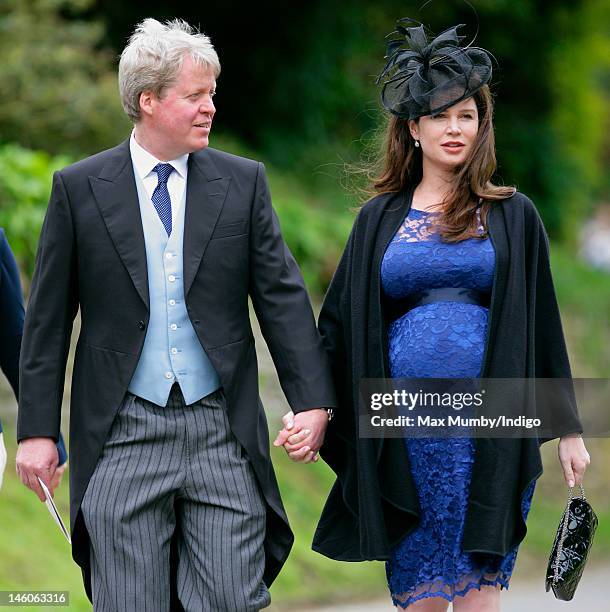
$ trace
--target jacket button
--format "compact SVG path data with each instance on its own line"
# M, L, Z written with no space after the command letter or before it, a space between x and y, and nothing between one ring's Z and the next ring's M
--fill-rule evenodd
M138 326L140 330L144 330L146 326L144 321L139 321L138 324Z

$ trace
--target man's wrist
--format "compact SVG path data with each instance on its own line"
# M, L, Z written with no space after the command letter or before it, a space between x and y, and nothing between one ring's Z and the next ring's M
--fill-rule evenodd
M294 416L316 410L323 411L325 412L329 421L333 418L335 407L310 407L312 408L307 408L300 410L297 412L293 411Z
M560 441L561 439L572 438L582 438L582 433L578 432L575 432L571 433L565 434L560 437Z

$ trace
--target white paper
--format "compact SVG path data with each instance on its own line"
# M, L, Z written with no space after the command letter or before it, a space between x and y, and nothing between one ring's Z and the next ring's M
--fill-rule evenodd
M58 525L63 534L69 543L71 543L69 532L66 528L64 523L55 504L51 495L47 487L43 481L38 477L37 477L45 496L46 500L45 502L49 512Z

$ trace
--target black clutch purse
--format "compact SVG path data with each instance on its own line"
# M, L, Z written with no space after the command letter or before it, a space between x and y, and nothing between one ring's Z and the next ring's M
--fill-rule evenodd
M572 497L572 488L569 489L568 502L555 537L547 569L545 586L547 592L552 588L555 598L569 602L573 597L583 572L599 519L586 499L583 486L579 484L581 497Z

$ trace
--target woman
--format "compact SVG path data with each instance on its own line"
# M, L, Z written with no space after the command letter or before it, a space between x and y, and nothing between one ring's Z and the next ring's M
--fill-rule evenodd
M19 359L24 319L24 309L19 274L15 260L3 230L0 227L0 365L12 388L16 398L18 398L19 382ZM52 491L58 486L66 466L67 456L63 439L60 433L60 439L57 445L60 466L56 471L51 485ZM2 484L4 470L6 465L6 452L3 439L2 426L0 421L0 489Z
M339 401L336 417L330 422L321 455L338 475L314 537L314 550L335 559L352 561L384 559L393 603L401 609L433 611L446 610L450 601L454 610L500 610L500 590L508 586L537 478L542 473L539 445L547 439L438 438L372 439L359 435L357 407L359 383L362 378L570 378L570 370L549 267L547 236L532 201L512 188L496 186L491 182L496 166L490 90L491 62L486 50L462 46L455 27L429 41L422 25L410 26L400 21L388 44L388 63L380 78L384 81L381 101L390 113L383 170L373 186L377 194L361 209L324 302L318 324L332 363ZM582 430L571 392L555 399L552 415L566 483L581 482L589 457L580 434ZM293 460L311 461L314 450L306 433L293 431L285 446Z

